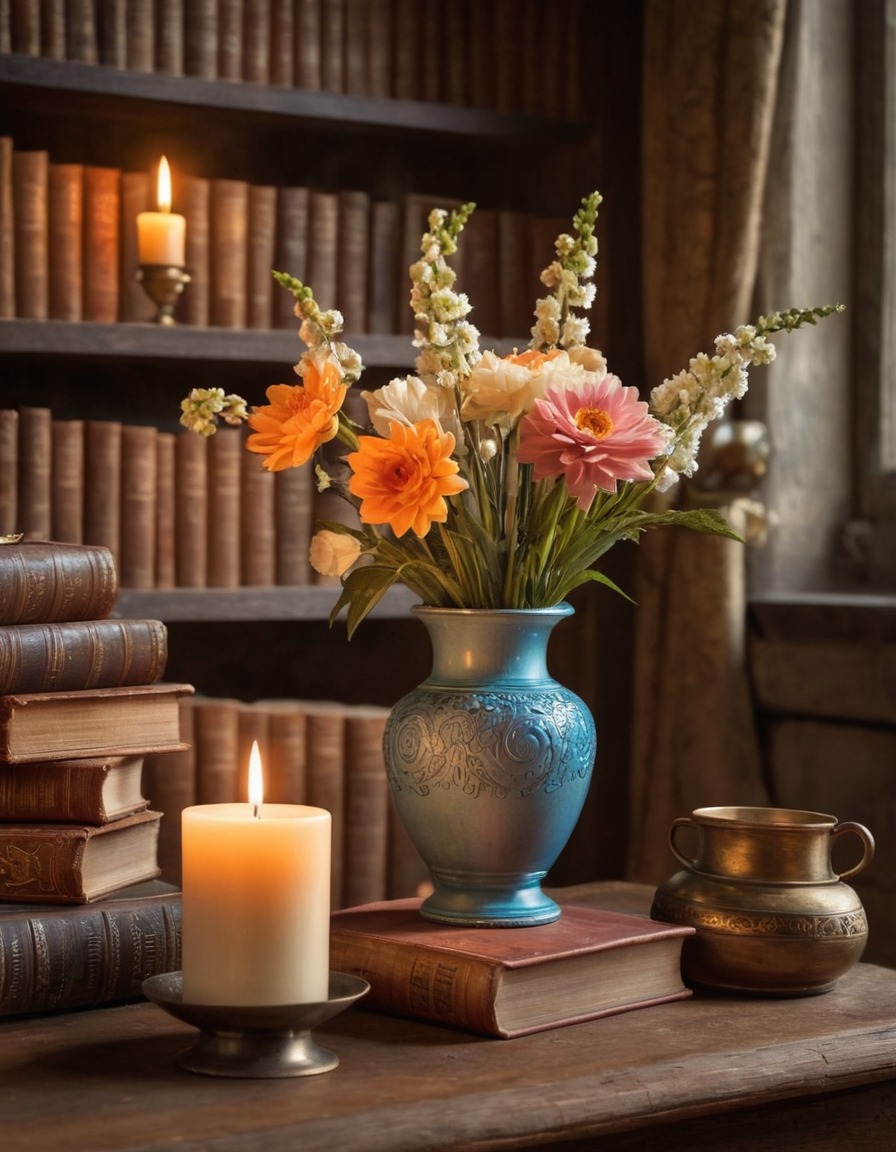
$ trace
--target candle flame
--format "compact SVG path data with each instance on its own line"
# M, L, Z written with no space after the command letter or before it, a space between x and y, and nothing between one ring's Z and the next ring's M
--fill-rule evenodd
M162 156L159 164L157 190L157 200L159 212L170 213L172 202L172 189L170 168L166 157Z
M248 786L249 802L253 807L255 816L260 815L260 809L263 799L263 777L261 757L257 740L253 740L249 761L249 771Z

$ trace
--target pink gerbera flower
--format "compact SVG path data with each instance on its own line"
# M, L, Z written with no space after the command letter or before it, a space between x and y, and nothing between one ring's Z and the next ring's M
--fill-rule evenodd
M584 512L589 509L598 488L614 494L619 480L644 481L653 478L650 462L667 446L669 429L649 414L647 403L639 399L635 387L623 387L617 377L608 375L599 381L587 383L578 389L551 388L521 422L518 461L533 464L536 481L563 475L570 493Z

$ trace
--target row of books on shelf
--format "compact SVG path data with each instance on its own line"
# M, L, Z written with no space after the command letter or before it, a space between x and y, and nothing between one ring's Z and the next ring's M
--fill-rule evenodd
M411 192L399 200L376 200L363 190L261 185L242 180L183 175L174 182L174 208L186 219L186 265L191 278L178 305L177 320L190 325L245 329L296 327L293 296L273 281L272 268L282 270L311 285L321 306L342 311L347 334L391 334L413 330L408 267L419 258L421 237L432 207L455 207L459 201ZM105 322L141 322L153 319L154 307L138 282L137 215L154 207L152 175L87 164L53 162L46 150L18 149L7 135L0 142L0 317ZM569 222L509 209L478 208L470 220L453 263L460 287L475 305L471 318L483 335L521 338L531 329L540 273L554 258L554 240Z
M262 467L259 456L245 449L246 429L222 428L210 439L182 430L176 433L117 421L55 419L49 407L0 408L0 535L22 533L29 539L102 546L111 550L120 586L131 588L216 587L303 585L326 580L311 569L308 557L313 523L319 518L342 519L353 510L340 498L317 492L311 465L272 473Z
M536 0L453 0L448 10L436 3L411 0L147 0L128 4L125 0L53 1L20 0L0 7L0 50L139 72L335 92L369 97L429 101L543 116L574 117L580 110L578 47L581 0L555 0L546 20Z

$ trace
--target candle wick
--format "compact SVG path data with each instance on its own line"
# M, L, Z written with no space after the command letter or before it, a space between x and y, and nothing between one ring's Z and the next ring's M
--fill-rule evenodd
M260 807L258 803L253 804L253 819L260 819Z

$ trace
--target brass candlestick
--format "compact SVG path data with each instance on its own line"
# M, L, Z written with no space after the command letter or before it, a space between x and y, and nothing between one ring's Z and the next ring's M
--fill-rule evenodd
M192 280L185 268L166 264L141 264L135 276L149 297L157 307L157 312L154 318L154 322L167 326L172 326L176 324L173 314L177 302L185 287Z
M148 978L142 985L144 995L171 1015L200 1029L198 1042L178 1057L177 1064L184 1070L205 1075L235 1078L279 1078L309 1076L330 1071L339 1064L338 1055L314 1042L311 1030L350 1006L369 990L369 984L357 976L330 972L328 1000L318 1003L290 1005L244 1006L220 1006L183 1002L182 972L173 972Z

